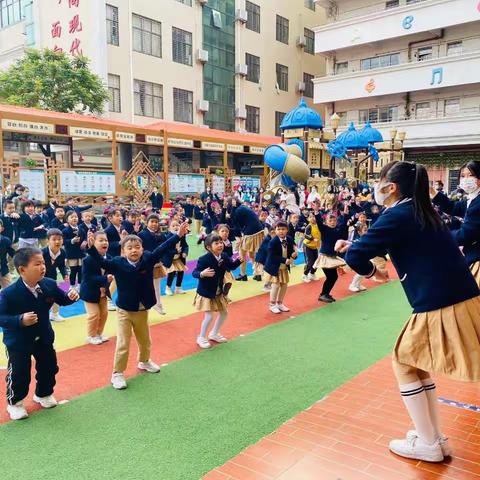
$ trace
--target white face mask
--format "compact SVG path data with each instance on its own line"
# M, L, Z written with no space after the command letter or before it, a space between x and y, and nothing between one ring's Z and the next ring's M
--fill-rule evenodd
M379 205L384 205L385 200L391 196L390 192L386 193L382 193L381 190L386 187L393 184L390 182L386 183L379 183L375 184L374 193L375 202Z
M466 192L468 194L470 194L474 192L479 188L477 183L477 179L474 177L464 177L460 179L460 185L459 183L460 188Z

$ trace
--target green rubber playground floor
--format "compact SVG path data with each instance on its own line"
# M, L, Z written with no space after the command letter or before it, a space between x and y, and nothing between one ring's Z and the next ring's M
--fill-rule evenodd
M395 282L254 332L211 350L199 353L170 364L158 375L143 374L131 379L127 391L115 391L109 387L86 394L52 410L35 413L28 420L0 425L0 470L2 480L78 480L82 479L195 480L276 429L281 424L390 352L397 335L410 312L399 283ZM86 375L95 375L94 366Z

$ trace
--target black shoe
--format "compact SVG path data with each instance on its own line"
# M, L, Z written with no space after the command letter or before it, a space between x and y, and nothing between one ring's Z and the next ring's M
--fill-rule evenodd
M332 303L336 300L333 300L330 296L326 295L320 295L318 298L319 301L326 303Z
M262 279L263 278L259 275L255 275L253 278L253 280L257 281L261 281Z
M238 281L248 281L248 279L247 275L240 275L235 279Z
M332 296L329 294L326 296L329 298L334 302L336 302L336 299Z

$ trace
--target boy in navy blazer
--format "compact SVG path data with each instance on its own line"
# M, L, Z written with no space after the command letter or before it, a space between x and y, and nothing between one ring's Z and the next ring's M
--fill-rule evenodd
M31 356L35 358L37 384L33 400L45 408L51 408L57 405L53 393L58 366L54 346L54 333L49 318L49 311L54 302L60 305L70 305L78 299L78 294L73 289L66 293L59 289L55 281L44 277L46 270L41 250L27 247L18 251L14 258L14 263L20 277L16 282L0 292L0 326L3 330L3 341L6 346L8 357L7 392L7 410L12 420L18 420L29 416L22 402L28 393L31 376Z
M175 244L189 231L187 221L180 226L178 234L172 236L152 252L144 251L141 239L135 235L123 235L121 243L121 250L122 256L117 256L111 259L104 258L93 245L94 235L90 232L88 238L89 254L105 271L114 275L117 284L118 292L117 304L118 310L117 318L118 324L117 342L114 363L114 368L111 380L113 387L119 390L127 387L123 373L127 366L132 328L139 347L138 368L155 374L161 370L150 358L151 344L148 323L148 311L157 303L153 283L153 272L155 264L159 262L162 255L167 251L175 248Z
M15 255L15 251L12 246L11 242L9 238L3 235L3 223L0 219L0 286L2 289L7 287L11 282L9 271L8 260L8 256L12 257Z

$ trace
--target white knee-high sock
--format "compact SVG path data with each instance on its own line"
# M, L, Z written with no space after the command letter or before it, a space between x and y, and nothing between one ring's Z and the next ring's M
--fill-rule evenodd
M275 304L277 303L277 299L280 287L280 285L276 283L272 283L271 287L270 296L270 302L271 304Z
M437 438L440 438L442 435L441 431L440 418L438 406L438 402L435 384L431 378L421 379L422 386L423 385L428 402L430 414L430 416Z
M156 304L160 306L162 305L161 298L160 284L161 280L159 277L158 279L154 279L154 287L156 298Z
M213 334L218 334L220 329L224 323L227 317L227 311L224 311L220 312L218 317L211 332Z
M209 326L213 319L213 313L209 311L210 312L205 312L205 314L204 319L201 325L201 328L199 336L204 338L206 337L206 333Z
M428 444L432 444L438 439L430 414L429 402L421 381L418 380L412 383L400 385L400 391L402 399L413 422L418 435L422 441Z

